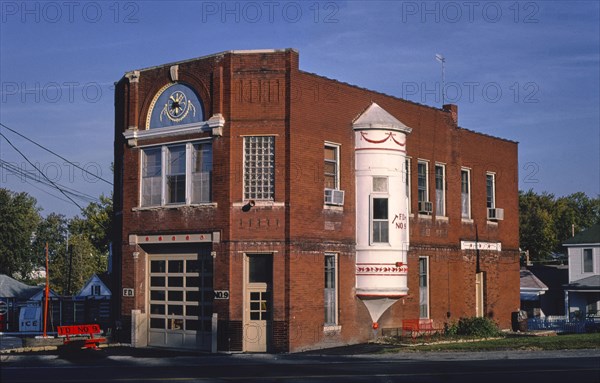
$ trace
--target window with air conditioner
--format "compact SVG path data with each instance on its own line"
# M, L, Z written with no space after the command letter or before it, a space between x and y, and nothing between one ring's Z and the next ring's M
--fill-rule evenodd
M340 189L340 145L329 143L325 143L324 148L324 201L326 205L336 205L340 206L344 204L344 191Z
M486 175L486 196L487 216L488 220L498 221L504 219L504 210L496 207L496 193L495 184L496 186L495 177L495 173L488 172Z

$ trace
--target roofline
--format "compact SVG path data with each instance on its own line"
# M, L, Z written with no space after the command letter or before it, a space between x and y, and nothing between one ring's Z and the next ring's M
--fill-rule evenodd
M229 54L235 55L236 54L255 54L276 53L280 53L289 51L293 51L298 53L298 50L294 48L280 48L276 49L264 49L242 50L228 50L220 52L188 59L177 61L159 65L147 67L139 69L135 69L131 71L125 72L126 74L133 71L137 71L142 72L170 66L177 65L194 61L198 60L205 59L222 56Z
M339 80L331 78L311 72L305 71L299 69L299 72L316 77L324 79L338 83L347 86L358 89L363 90L374 93L379 95L408 103L417 106L435 110L436 111L444 113L452 113L444 109L420 103L405 99L392 95L367 88L352 84ZM520 142L512 140L487 134L475 131L457 126L457 129L468 131L468 132L504 141L511 143L517 144Z
M596 243L598 242L594 243L563 243L563 246L566 247L574 247L581 246L579 247L596 246L600 246L600 243Z

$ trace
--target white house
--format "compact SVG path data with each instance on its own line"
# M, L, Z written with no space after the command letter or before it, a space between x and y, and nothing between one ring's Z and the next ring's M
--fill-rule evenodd
M569 319L582 319L586 317L597 316L600 309L600 224L597 224L562 243L567 248L569 267L569 283L565 287L565 312L569 314Z

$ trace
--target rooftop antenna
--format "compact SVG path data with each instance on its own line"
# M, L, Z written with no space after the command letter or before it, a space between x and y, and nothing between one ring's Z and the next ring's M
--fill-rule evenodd
M436 54L435 57L437 61L441 63L442 67L442 105L446 104L445 103L445 58L440 54Z

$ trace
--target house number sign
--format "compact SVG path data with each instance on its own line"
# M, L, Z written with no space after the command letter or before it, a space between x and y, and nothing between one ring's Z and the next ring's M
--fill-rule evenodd
M229 299L229 294L230 296L229 290L214 290L214 299L218 299L225 300Z

